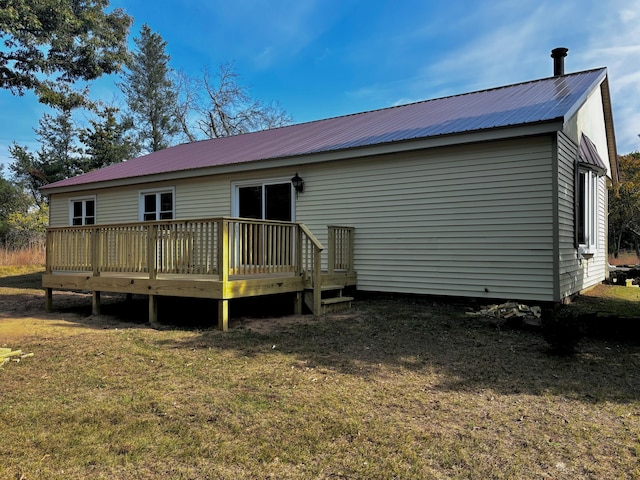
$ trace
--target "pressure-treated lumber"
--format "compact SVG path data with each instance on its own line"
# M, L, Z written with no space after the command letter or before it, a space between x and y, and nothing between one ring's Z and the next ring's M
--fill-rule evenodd
M0 348L0 359L8 358L10 357L21 356L23 352L21 351L23 350L18 350L12 351L11 349L5 348Z
M321 315L323 284L339 288L356 284L356 275L353 266L353 227L329 226L328 273L322 272L324 247L308 228L301 223L223 217L217 218L86 226L54 227L47 230L47 254L46 271L42 278L42 285L46 289L45 304L48 312L52 310L53 290L71 290L92 292L92 314L100 315L100 292L107 292L149 295L149 321L155 325L158 317L157 296L218 299L218 327L223 330L228 329L229 300L256 296L295 293L295 313L302 312L304 290L311 290L313 294L311 309L315 315Z

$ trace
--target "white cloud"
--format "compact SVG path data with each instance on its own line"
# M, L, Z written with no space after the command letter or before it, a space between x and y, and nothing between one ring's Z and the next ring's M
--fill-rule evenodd
M566 72L585 70L606 66L609 72L618 146L621 154L639 148L638 135L640 131L640 37L636 21L640 16L640 0L634 0L632 6L626 1L594 3L588 10L579 2L545 2L523 1L514 6L510 1L500 2L469 12L464 22L454 25L459 35L450 48L443 48L441 55L424 59L422 68L416 68L416 74L406 80L390 104L397 104L401 98L412 97L433 98L550 76L552 72L551 48L564 45L570 49L566 64ZM445 20L441 24L451 27ZM459 37L466 39L459 43Z

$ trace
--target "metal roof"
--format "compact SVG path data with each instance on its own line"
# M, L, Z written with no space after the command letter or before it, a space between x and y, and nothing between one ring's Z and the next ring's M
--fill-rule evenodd
M588 136L582 133L578 152L580 164L586 165L601 172L607 172L607 166L600 156L595 145Z
M602 68L426 101L240 135L179 145L45 186L43 190L96 183L121 179L271 159L303 156L316 153L336 151L507 127L554 121L566 121L582 104L590 93L606 76L606 69Z

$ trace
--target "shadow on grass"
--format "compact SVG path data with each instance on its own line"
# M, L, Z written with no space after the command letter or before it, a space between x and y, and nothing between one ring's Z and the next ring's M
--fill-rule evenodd
M422 374L436 374L440 380L434 388L432 381L427 388L446 391L479 392L488 390L503 394L555 395L587 402L630 402L640 400L640 348L637 341L621 343L617 338L589 338L582 341L575 356L566 358L551 355L539 331L500 328L492 323L464 315L465 306L414 297L369 298L356 301L351 312L314 319L310 316L294 317L289 322L274 318L259 320L269 328L256 329L242 316L263 317L291 314L293 301L289 295L264 299L248 299L232 303L232 328L226 333L215 331L217 303L211 300L160 298L160 321L168 328L204 329L180 342L158 340L158 346L165 348L217 349L234 352L238 356L262 356L268 362L271 355L290 355L293 362L304 362L305 366L329 369L340 373L374 379L380 371L397 369ZM135 296L129 301L122 295L103 295L101 317L91 317L91 295L60 292L54 295L54 310L78 314L72 321L84 326L99 328L125 321L131 326L147 324L147 296ZM40 273L1 278L0 285L15 288L32 288Z
M354 312L302 323L284 322L262 333L246 328L237 328L227 333L207 331L173 347L225 349L235 351L240 356L264 356L267 362L269 355L291 355L308 366L326 368L342 373L374 378L383 369L399 369L422 373L437 373L442 379L436 389L470 392L489 390L504 394L558 395L589 402L627 402L640 400L640 349L637 345L617 343L600 339L587 339L581 343L575 356L569 358L550 355L548 346L538 331L499 328L494 324L465 316L463 306L439 304L419 299L395 298L356 302Z
M24 274L13 275L0 277L0 287L22 289L42 289L42 271L37 272Z

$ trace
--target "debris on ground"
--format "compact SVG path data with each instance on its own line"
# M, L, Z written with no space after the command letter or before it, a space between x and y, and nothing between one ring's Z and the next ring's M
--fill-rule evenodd
M25 358L31 357L35 354L31 353L25 353L21 350L13 350L9 348L0 348L0 367L9 362L9 361L18 362Z
M636 287L640 286L640 265L625 265L619 266L609 265L609 277L606 282L613 285L623 285L627 287Z
M526 324L538 327L541 323L542 308L538 306L530 306L514 302L507 302L502 304L496 304L479 308L481 309L465 312L469 316L490 318L497 320L517 321Z

